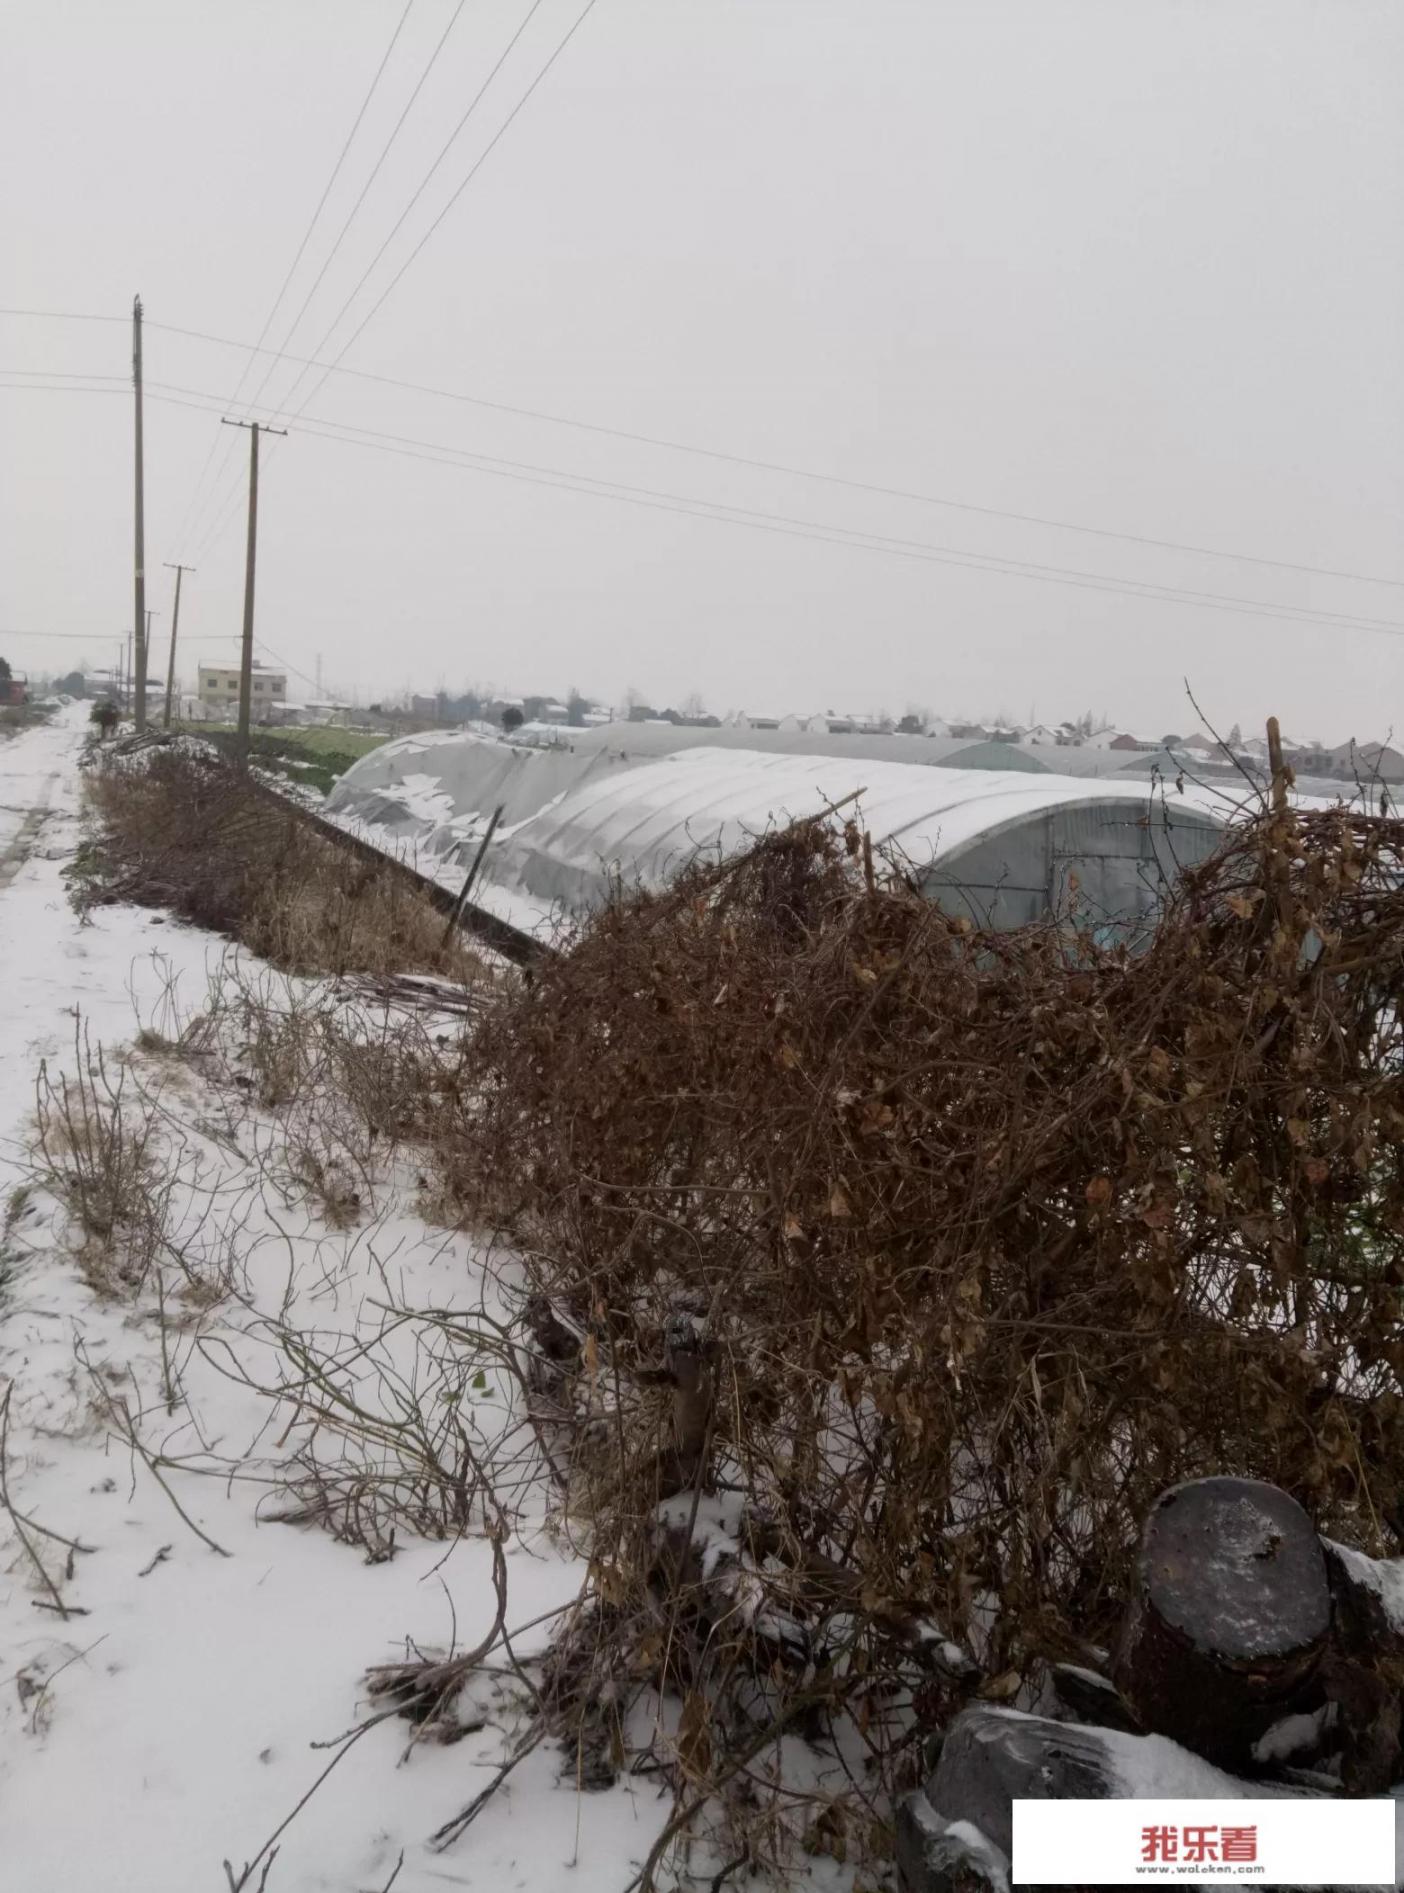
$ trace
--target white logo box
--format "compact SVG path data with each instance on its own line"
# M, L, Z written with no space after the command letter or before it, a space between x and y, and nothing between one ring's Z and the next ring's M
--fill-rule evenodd
M1282 1798L1230 1800L1014 1800L1012 1884L1088 1886L1199 1882L1218 1885L1395 1887L1395 1801Z

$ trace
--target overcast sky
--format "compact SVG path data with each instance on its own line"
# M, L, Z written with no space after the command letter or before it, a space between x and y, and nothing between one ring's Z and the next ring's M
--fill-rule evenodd
M1386 0L599 0L343 361L346 368L861 484L824 483L334 373L263 460L258 633L299 672L360 693L466 684L675 700L696 689L717 709L906 708L1055 720L1090 707L1155 735L1192 726L1183 677L1221 728L1279 713L1292 736L1365 737L1404 727L1404 129L1404 7ZM0 19L0 303L119 317L114 323L0 318L0 652L35 669L104 659L131 618L131 406L124 393L72 392L52 376L125 376L133 293L148 316L147 553L156 663L163 667L173 558L196 563L181 609L188 658L233 658L241 612L247 436L156 393L227 409L250 356L157 327L257 340L405 5L401 0L6 0ZM415 0L267 340L293 354L333 359L516 106L585 0L539 0L516 47L347 314L332 324L524 15L531 0ZM297 409L321 378L260 356L241 395ZM291 324L450 20L442 50L295 333ZM1250 611L1098 589L1111 582L1251 600ZM420 459L421 442L514 464L495 472ZM1277 608L1395 624L1393 633L1263 616ZM1049 568L1074 584L959 563L973 557ZM359 445L312 431L324 423L398 438ZM1134 539L1170 540L1251 558L1163 550ZM1028 514L1127 538L1019 522ZM1369 576L1321 577L1259 560ZM744 507L746 525L696 513Z

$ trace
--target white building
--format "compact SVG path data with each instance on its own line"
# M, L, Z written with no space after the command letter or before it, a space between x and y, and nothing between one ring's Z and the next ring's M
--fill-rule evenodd
M198 673L198 698L207 711L237 717L239 699L240 671L238 667L216 667L201 664ZM286 706L287 675L254 663L251 675L250 715L253 722L273 721L274 713Z

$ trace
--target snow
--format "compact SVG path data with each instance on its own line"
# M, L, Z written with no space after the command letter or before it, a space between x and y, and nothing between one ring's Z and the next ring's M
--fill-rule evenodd
M986 1875L995 1893L1010 1893L1009 1864L1002 1850L989 1840L975 1824L963 1820L946 1823L944 1832L947 1839L957 1843L964 1849L970 1865Z
M1222 807L1199 807L1192 795L1164 810L1150 782L1078 779L1030 770L977 770L931 766L927 739L878 738L881 755L840 750L817 753L815 739L794 736L798 750L734 746L749 732L672 731L651 742L647 725L626 725L602 738L571 731L571 742L532 750L461 734L422 764L458 814L449 820L415 819L409 811L404 784L422 780L420 761L402 744L383 745L358 761L333 788L326 813L414 837L427 855L464 854L463 821L476 832L496 806L505 816L483 864L483 884L578 914L598 903L617 874L628 884L659 885L695 856L731 853L776 824L817 814L862 792L862 819L877 844L896 842L915 863L954 862L978 844L1060 812L1080 811L1114 824L1139 825L1154 804L1157 821L1192 830L1203 844L1225 817ZM913 743L924 760L885 760L910 754Z
M275 1486L307 1431L247 1379L275 1383L280 1317L356 1362L391 1349L375 1299L470 1312L515 1266L464 1235L427 1226L413 1210L413 1175L376 1174L376 1205L351 1229L333 1229L278 1186L279 1125L239 1091L162 1052L130 1050L142 1024L171 1035L231 972L227 943L147 912L117 906L77 920L60 877L75 844L85 705L72 705L53 724L0 745L0 855L14 871L0 892L6 978L0 1016L0 1211L0 1401L10 1398L5 1463L12 1506L38 1526L84 1545L66 1576L64 1546L30 1530L71 1616L55 1614L9 1518L0 1512L0 1853L6 1886L176 1893L225 1886L224 1858L239 1874L339 1751L323 1747L366 1716L365 1668L419 1650L471 1647L493 1622L490 1547L476 1534L446 1542L400 1537L396 1556L380 1564L315 1529L268 1522ZM526 1759L466 1835L438 1853L428 1838L492 1776L517 1732L519 1711L503 1685L473 1687L489 1726L451 1746L409 1745L410 1725L392 1717L357 1739L280 1838L266 1893L384 1888L404 1852L395 1893L443 1893L444 1887L577 1887L581 1893L619 1893L671 1810L655 1782L584 1796L557 1781L563 1762L547 1743ZM115 1071L154 1100L176 1242L208 1267L222 1257L234 1268L235 1292L215 1307L181 1303L163 1338L154 1295L102 1300L84 1276L64 1208L35 1178L31 1153L37 1066L74 1071L76 1015ZM574 1598L584 1570L538 1520L508 1544L509 1624L527 1624ZM472 1421L485 1437L502 1425L505 1394L490 1378ZM523 1631L517 1655L542 1648L550 1622ZM120 1437L129 1413L140 1451Z
M1288 1715L1273 1724L1253 1746L1253 1759L1260 1764L1287 1760L1293 1755L1315 1747L1325 1723L1329 1704L1313 1712Z

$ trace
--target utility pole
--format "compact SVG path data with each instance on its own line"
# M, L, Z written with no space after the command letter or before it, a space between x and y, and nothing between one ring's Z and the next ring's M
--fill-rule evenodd
M122 701L124 710L132 711L132 675L133 632L129 629L127 633L127 643L123 676L123 692Z
M144 541L144 460L143 437L142 324L142 305L138 295L133 303L133 376L135 407L134 608L134 624L136 631L136 675L135 729L139 733L144 732L146 715L146 680L148 636L145 600Z
M175 663L182 574L186 569L194 572L195 568L176 562L163 562L167 569L175 569L177 573L173 611L172 630L170 640L167 678L163 722L163 728L170 730L175 669Z
M147 608L145 614L145 626L144 635L138 642L140 652L141 684L140 726L144 731L146 711L146 675L151 648L151 619L161 614L152 608Z
M246 767L249 750L257 523L258 447L260 432L286 435L287 429L273 429L259 423L222 418L222 423L250 429L251 443L245 585L236 752L240 765Z

